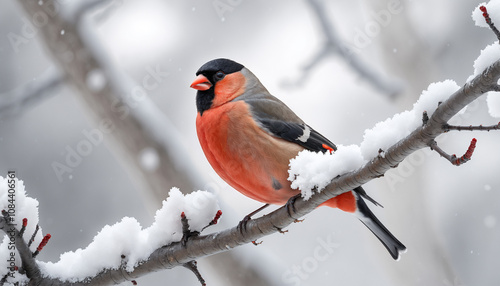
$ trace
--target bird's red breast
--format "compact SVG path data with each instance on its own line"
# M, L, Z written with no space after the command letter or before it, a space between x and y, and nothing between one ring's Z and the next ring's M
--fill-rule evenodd
M252 118L247 104L243 101L234 101L205 111L201 117L199 113L196 122L198 137L203 150L208 160L214 169L226 182L246 196L265 203L278 204L284 204L292 196L299 192L290 188L290 184L287 180L289 160L298 154L304 148L281 139L272 137L263 130Z
M217 173L230 185L244 195L264 203L283 205L293 196L300 192L292 189L288 180L288 169L290 159L295 157L304 148L298 145L270 135L253 120L249 107L244 101L240 100L226 103L205 111L202 116L198 113L196 124L198 137L203 150L209 162ZM331 199L322 205L337 207L345 211L354 212L356 208L355 197L349 192Z

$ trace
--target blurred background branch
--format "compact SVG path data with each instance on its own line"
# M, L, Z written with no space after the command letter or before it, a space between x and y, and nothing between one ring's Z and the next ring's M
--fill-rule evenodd
M324 42L321 49L302 69L303 72L302 76L303 80L309 76L311 70L328 57L337 54L364 80L370 83L376 89L390 98L393 99L402 92L403 86L401 82L395 77L384 76L381 72L377 70L372 62L365 62L356 55L357 52L355 47L349 47L339 36L330 20L331 16L327 14L327 10L322 0L306 0L320 25L324 38ZM355 18L357 13L353 13ZM296 81L300 83L301 81Z
M80 6L67 17L73 21L66 20L64 7L59 6L60 11L48 19L47 24L40 28L47 49L56 63L66 75L70 83L79 90L82 101L86 106L95 123L106 122L113 131L109 134L113 137L111 148L126 167L139 185L139 189L153 194L157 205L165 197L170 186L176 186L185 192L190 192L200 185L200 179L189 158L182 158L179 154L187 154L175 129L170 122L150 100L145 89L131 81L108 60L104 49L93 34L93 19L83 13L95 8L96 0L89 4ZM55 1L44 1L42 6L38 1L21 1L28 15L44 13L43 7L50 7L60 5ZM147 149L152 156L151 161L145 165L140 156Z
M38 78L14 90L4 94L0 94L0 118L17 115L25 109L43 100L47 97L53 95L54 89L58 88L64 82L64 78L57 69L53 68L48 70Z

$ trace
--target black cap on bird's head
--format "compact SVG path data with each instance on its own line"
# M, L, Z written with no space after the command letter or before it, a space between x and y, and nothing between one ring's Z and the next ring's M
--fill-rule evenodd
M198 90L196 100L197 108L201 115L212 106L213 101L215 97L215 87L216 83L224 79L226 76L242 70L244 66L234 61L228 59L220 58L209 61L202 66L201 66L196 73L197 77L193 82L190 87Z
M234 72L240 71L244 66L234 61L228 59L222 58L218 58L220 59L215 59L210 61L206 63L202 66L199 69L196 73L196 75L202 74L206 74L215 73L218 71L222 71L226 74L230 74Z

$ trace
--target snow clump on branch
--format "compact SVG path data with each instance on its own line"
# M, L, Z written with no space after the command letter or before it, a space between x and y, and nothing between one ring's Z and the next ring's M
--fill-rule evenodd
M339 145L337 150L333 155L327 154L317 153L305 150L300 152L298 156L290 161L289 180L292 181L292 188L300 189L305 200L311 197L313 188L317 188L320 192L327 185L337 176L360 168L370 160L379 155L383 156L383 152L379 154L379 150L385 150L407 136L414 130L422 125L422 117L425 110L430 117L434 112L440 103L445 100L456 91L460 88L454 81L450 80L444 80L446 81L430 84L427 90L423 91L419 99L413 106L412 110L402 112L377 124L371 129L364 130L364 139L360 146L352 145L346 147Z
M205 191L198 191L184 195L176 188L172 188L167 199L163 201L163 207L156 212L155 220L150 227L143 229L135 218L125 217L119 222L111 226L107 225L95 236L93 240L86 248L68 252L62 254L59 261L55 263L37 261L44 276L71 282L82 281L86 278L95 276L105 269L117 269L124 264L127 271L131 271L142 261L147 259L154 250L173 242L180 241L183 235L181 220L181 215L183 211L189 221L190 231L200 231L212 221L219 208L215 195ZM23 218L28 218L28 227L25 232L25 241L29 240L38 221L38 200L26 196L22 181L16 181L16 205L15 222L20 228ZM9 255L8 245L9 239L6 234L0 247L0 275L9 269L5 264ZM8 210L8 200L7 179L0 177L0 208ZM40 230L31 249L34 250L43 237ZM18 255L16 261L22 262ZM17 272L16 276L20 276Z

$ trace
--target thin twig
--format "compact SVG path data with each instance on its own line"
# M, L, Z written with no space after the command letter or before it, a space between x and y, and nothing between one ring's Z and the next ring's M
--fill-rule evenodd
M218 221L220 218L222 214L222 211L220 210L219 209L214 217L214 219L206 226L202 228L201 232L207 228L218 223Z
M452 155L451 155L447 153L442 149L438 146L436 141L432 141L430 145L431 150L435 151L442 157L446 159L451 162L452 162Z
M190 235L189 234L189 224L184 212L182 212L181 215L181 219L183 236L181 240L183 246L186 246L187 241Z
M37 234L39 230L39 225L37 224L35 228L35 230L31 238L28 243L28 247L31 247L31 245L34 241Z
M461 131L483 131L500 130L500 121L497 125L485 126L481 125L477 126L471 126L473 125L467 126L457 126L446 124L443 127L444 131L447 132L452 130Z
M483 17L485 18L486 22L489 26L490 28L495 34L499 40L500 42L500 31L496 28L489 15L485 6L480 6L480 9L483 13Z
M443 158L447 159L451 163L456 166L462 165L463 164L470 160L473 153L475 149L477 140L473 137L470 144L468 149L465 153L464 155L459 158L457 158L455 154L451 155L447 154L443 149L438 146L436 141L432 141L430 145L431 150L435 151L440 154Z
M34 259L40 252L41 252L48 242L50 240L51 236L52 235L48 234L44 236L44 237L37 248L33 253L32 255Z
M190 229L189 225L188 220L184 212L182 212L181 215L181 219L183 236L181 240L181 244L183 247L187 247L187 243L190 237L198 236L201 233L197 232L191 232ZM187 262L182 265L192 271L203 286L207 285L206 284L205 281L199 271L197 267L197 262L194 260L192 260ZM218 216L220 217L221 212L219 210L215 216L218 220Z
M23 221L22 226L20 231L20 235L22 238L26 229L27 223L27 218L24 218Z
M427 111L424 111L422 117L422 125L424 126L428 123L429 119Z
M206 283L204 279L199 271L197 267L197 262L194 260L192 260L182 265L186 268L192 271L195 275L202 286L206 286Z
M5 233L8 229L10 235L16 238L15 243L16 248L21 258L22 264L23 269L28 277L34 277L33 283L36 280L41 279L41 273L39 268L30 250L28 244L24 240L19 230L11 225L9 221L8 215L3 214L0 218L0 227ZM33 285L39 285L34 283Z

